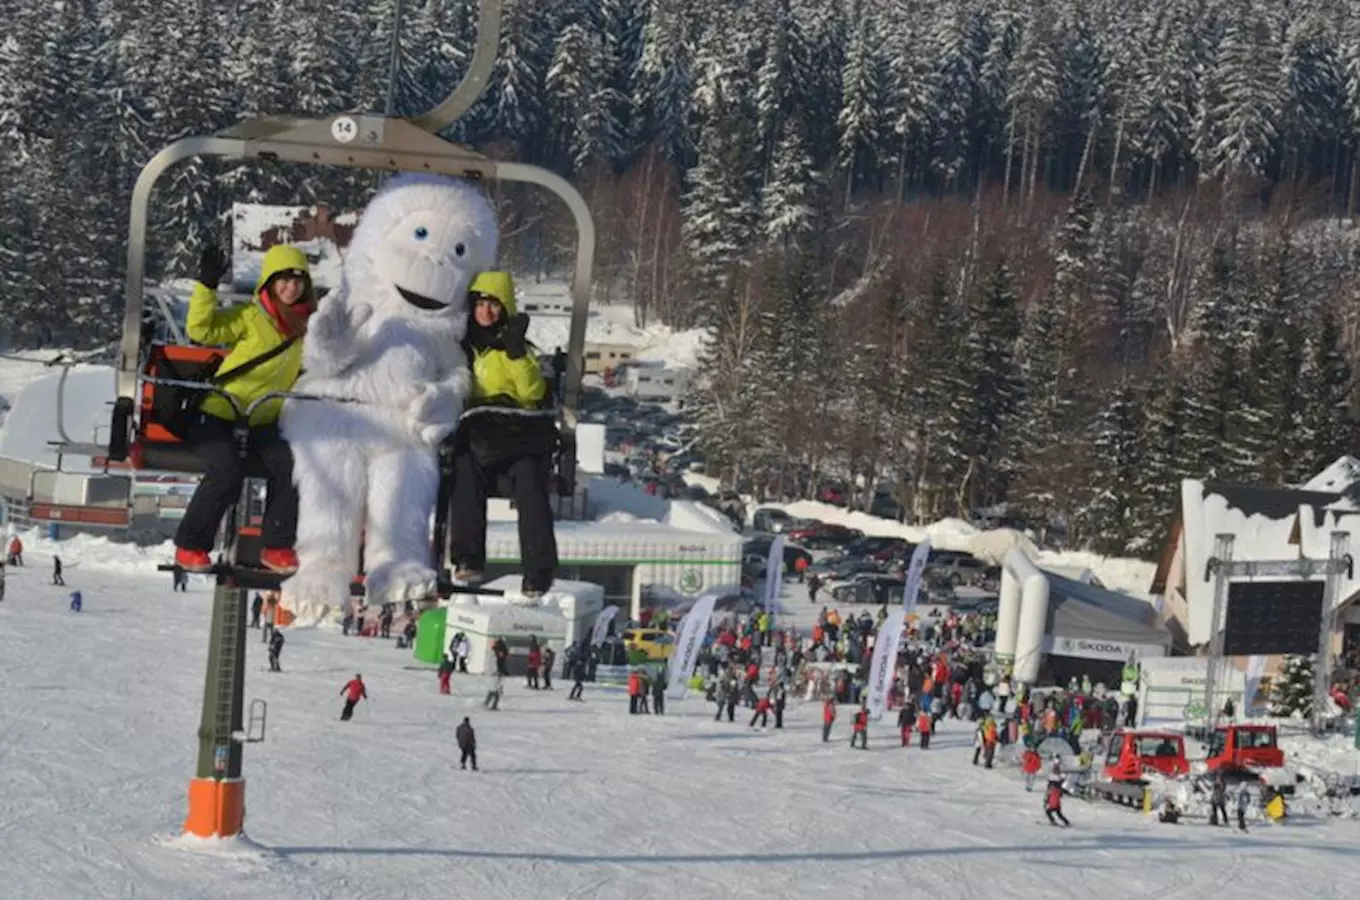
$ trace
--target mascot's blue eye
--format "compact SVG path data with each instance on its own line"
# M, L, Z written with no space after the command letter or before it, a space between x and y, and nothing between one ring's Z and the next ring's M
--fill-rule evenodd
M428 237L429 233L428 229L423 226L415 228L414 235L417 240L424 240Z

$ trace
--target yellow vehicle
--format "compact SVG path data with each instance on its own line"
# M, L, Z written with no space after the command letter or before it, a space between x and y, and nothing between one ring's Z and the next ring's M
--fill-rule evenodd
M622 635L626 647L630 650L638 649L646 653L648 661L663 661L670 658L675 648L675 637L673 633L660 629L648 628L626 629Z

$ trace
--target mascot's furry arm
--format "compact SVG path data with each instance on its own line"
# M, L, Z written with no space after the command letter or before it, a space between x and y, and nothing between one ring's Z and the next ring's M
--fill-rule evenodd
M412 404L408 421L413 432L423 443L434 445L439 443L455 430L461 417L471 386L471 374L465 363L454 370L449 378L426 385Z

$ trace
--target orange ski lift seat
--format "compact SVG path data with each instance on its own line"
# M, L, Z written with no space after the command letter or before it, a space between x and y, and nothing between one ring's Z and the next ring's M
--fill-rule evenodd
M173 383L185 384L202 381L205 373L215 369L227 355L227 349L210 347L152 344L142 367L138 398L138 412L127 456L132 468L202 475L205 470L201 461L182 439L173 434L156 418L156 391L167 389ZM259 460L252 457L247 464L247 477L262 478L268 474Z

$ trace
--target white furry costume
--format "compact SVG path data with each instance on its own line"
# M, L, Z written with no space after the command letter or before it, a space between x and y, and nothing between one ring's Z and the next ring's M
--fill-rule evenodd
M283 604L305 617L347 603L362 537L370 603L427 597L434 591L436 574L429 566L429 522L438 492L437 445L457 425L471 381L462 347L468 312L466 296L472 278L495 263L499 234L495 213L483 194L471 183L429 174L394 177L372 200L361 217L345 255L340 289L323 300L309 323L304 345L303 373L293 390L359 402L287 401L281 417L281 428L294 453L294 480L299 489L298 572L283 584Z

